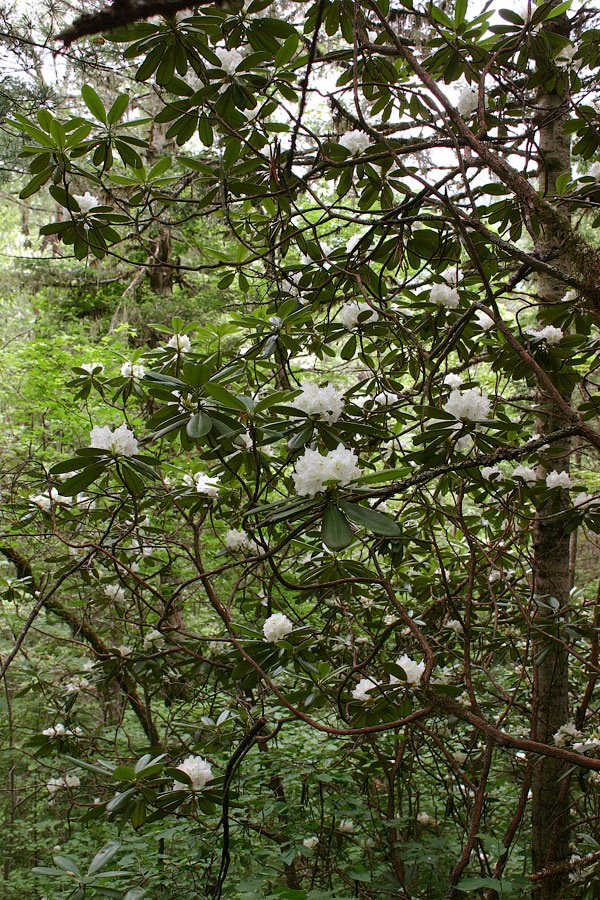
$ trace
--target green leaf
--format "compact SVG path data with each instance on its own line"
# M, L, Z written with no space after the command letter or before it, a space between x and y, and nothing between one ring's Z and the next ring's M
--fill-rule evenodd
M109 842L97 852L89 866L87 874L91 875L101 870L116 853L117 853L121 846L121 841L116 839Z
M116 767L113 771L113 778L118 781L132 781L135 777L135 773L134 769L128 766L121 765Z
M326 507L323 517L321 529L321 536L323 541L330 549L337 550L342 549L352 543L354 536L346 518L335 505L330 505Z
M64 496L73 496L78 493L85 490L91 484L105 471L111 459L107 459L102 462L88 466L78 474L68 479L58 486L59 493Z
M205 391L215 400L220 404L226 407L231 408L247 413L248 411L246 405L239 399L220 384L214 381L210 381L205 384Z
M211 418L203 412L199 411L190 418L186 426L186 433L190 439L196 440L201 438L208 434L212 427L213 423Z
M394 521L384 514L376 510L366 507L342 501L340 505L343 510L351 521L362 526L377 535L395 538L400 538L402 534L400 526Z
M109 125L113 125L120 119L127 108L130 99L128 94L124 93L118 96L113 103L107 116L107 121Z
M103 123L107 123L107 115L101 100L94 88L87 84L84 84L81 90L82 99L94 117Z
M473 877L464 879L455 887L460 891L466 892L486 887L494 889L498 892L502 892L502 883L500 880L490 877Z

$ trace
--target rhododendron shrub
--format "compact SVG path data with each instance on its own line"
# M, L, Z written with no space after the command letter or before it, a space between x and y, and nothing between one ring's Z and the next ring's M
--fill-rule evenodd
M106 418L92 426L90 444L52 467L21 498L25 526L44 558L45 578L34 583L35 558L27 576L39 609L55 610L54 585L68 583L81 599L79 617L64 618L88 648L93 670L71 675L63 690L75 704L111 685L121 698L124 729L138 728L128 759L108 759L92 738L79 737L75 763L102 784L88 817L148 835L173 826L182 858L171 874L175 894L193 865L206 895L332 900L341 896L454 897L457 891L507 897L558 897L596 885L600 724L592 698L598 671L596 569L577 565L577 541L600 532L598 493L598 320L597 183L587 169L599 150L590 97L597 98L598 41L593 12L576 16L553 2L534 7L528 20L512 11L400 7L370 2L295 4L285 13L262 3L206 6L119 29L112 37L161 101L153 125L165 127L166 155L149 169L142 162L147 133L123 148L124 100L107 112L98 96L84 90L84 120L43 114L36 124L18 117L32 161L31 191L42 188L41 163L62 216L46 227L79 257L129 253L132 236L157 223L175 229L179 217L219 215L235 249L210 248L225 292L235 281L244 299L215 326L176 319L160 345L110 370L77 368L74 386L106 400ZM265 868L238 889L227 882L228 869L261 840ZM120 894L143 887L145 875L130 869ZM94 191L94 196L74 195L74 173ZM50 793L80 790L60 776ZM43 747L67 737L45 732ZM63 502L84 492L90 504ZM561 56L572 36L574 58Z

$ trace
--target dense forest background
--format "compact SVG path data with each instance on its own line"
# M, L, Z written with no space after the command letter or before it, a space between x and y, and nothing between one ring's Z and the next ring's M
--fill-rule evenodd
M0 478L0 662L0 848L3 898L294 900L600 897L600 739L596 685L599 669L598 299L596 279L600 192L597 4L529 4L518 12L499 5L256 1L168 11L165 17L126 12L130 30L56 37L90 9L68 3L17 4L0 10ZM129 428L121 443L95 430Z

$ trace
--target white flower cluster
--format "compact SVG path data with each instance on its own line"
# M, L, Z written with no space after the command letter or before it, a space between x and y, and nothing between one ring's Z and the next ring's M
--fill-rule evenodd
M416 820L417 823L423 826L429 826L434 827L438 825L438 821L425 812L422 812L417 815Z
M595 505L598 503L598 499L592 495L585 492L581 492L574 498L573 502L574 506L578 507Z
M482 477L486 480L492 480L493 478L501 476L501 471L498 466L490 466L482 467L481 472Z
M493 318L486 313L481 310L478 310L476 316L476 323L483 331L487 331L491 329L495 324Z
M373 400L373 404L385 407L390 406L394 404L398 401L398 397L395 393L388 391L382 391L374 396Z
M228 550L235 551L241 549L247 550L253 553L259 553L260 549L258 545L244 530L228 529L224 536L224 543Z
M351 301L342 306L340 310L339 317L341 323L347 330L351 330L359 324L359 317L368 311L370 315L363 318L360 323L363 325L368 323L377 321L379 317L378 313L374 310L365 302Z
M33 495L28 498L30 504L34 505L45 511L50 511L52 502L69 506L72 504L72 498L60 495L56 488L51 488L49 494L41 494Z
M117 584L110 584L104 586L103 592L107 598L114 602L122 602L125 598L125 591Z
M560 472L555 470L549 473L546 477L546 484L549 489L560 488L568 490L573 487L573 484L568 473L564 471Z
M586 752L589 750L595 750L600 748L600 738L593 736L594 737L586 738L582 741L573 744L573 749L576 751Z
M143 649L153 649L163 643L164 637L162 633L156 629L151 629L145 636L143 642Z
M104 364L97 362L91 363L85 363L81 364L80 368L81 368L90 374L94 373L95 370L100 370L95 374L100 375L104 373Z
M67 693L75 693L90 687L90 683L88 679L81 675L76 674L71 676L71 680L64 686Z
M343 411L344 402L343 391L337 389L329 384L323 387L306 382L302 382L300 386L303 392L291 401L294 407L305 412L308 416L321 418L331 423L338 421Z
M191 755L176 767L180 771L188 775L192 783L189 785L174 780L173 786L173 790L186 790L199 791L203 790L207 783L214 780L210 763L200 756L193 756Z
M445 627L453 631L455 634L460 635L464 633L464 629L462 623L458 620L448 620Z
M573 722L568 722L568 723L561 725L559 729L554 733L553 738L555 745L559 747L564 747L568 744L581 737L581 732L578 730Z
M540 329L532 328L528 328L527 333L539 340L544 340L549 345L555 345L559 343L565 335L561 329L551 325L548 325Z
M461 90L457 102L457 109L459 113L463 118L467 118L477 109L478 103L478 87L475 85L465 85Z
M368 702L374 699L374 698L370 696L370 691L379 686L381 682L371 678L367 677L359 680L352 692L353 699L364 702Z
M596 161L592 163L585 174L585 175L589 176L593 178L597 181L600 181L600 161Z
M65 787L70 788L75 788L79 787L81 783L79 777L75 775L67 775L62 778L53 778L48 781L46 785L47 789L52 796Z
M454 309L459 305L460 299L457 289L443 283L437 283L432 286L430 293L430 302L449 309Z
M76 736L81 736L83 732L81 728L77 726L73 729L66 728L65 724L59 723L43 730L41 735L49 737Z
M102 427L94 426L90 433L90 447L99 449L106 450L116 455L131 456L138 452L138 443L134 436L133 432L124 423L113 431L107 426Z
M370 137L359 130L352 130L344 133L339 140L339 144L349 151L353 155L363 152L370 143Z
M319 838L313 835L303 839L303 845L306 849L313 850L318 846L319 842Z
M128 377L134 380L138 380L144 377L145 371L143 366L133 363L129 361L125 361L121 367L120 372L123 377Z
M350 819L342 819L338 827L339 832L348 834L354 832L354 822Z
M452 390L457 389L461 386L463 382L463 378L459 375L455 373L448 373L445 377L443 383L447 386Z
M211 477L202 472L198 471L192 475L187 474L183 476L184 485L195 488L196 492L211 498L217 497L219 492L219 481L218 477Z
M527 482L530 484L534 484L537 480L537 476L536 472L533 468L523 465L518 465L513 471L512 476Z
M462 393L458 390L452 390L448 400L444 406L444 410L458 419L472 421L479 421L487 419L490 411L491 403L485 392L477 388L472 388Z
M179 352L186 352L190 350L191 344L189 336L185 334L175 333L170 338L167 343L167 347L176 349Z
M265 620L263 627L264 641L271 643L275 643L284 638L293 631L293 624L285 614L279 613L274 613Z
M216 48L214 52L219 59L222 69L230 75L234 73L242 61L243 58L239 51L235 49L231 50L224 48Z
M99 206L99 200L88 191L87 191L82 195L73 194L74 199L76 200L82 213L85 215L92 209Z
M334 481L344 486L360 476L361 470L358 465L358 459L354 451L339 445L335 450L328 452L324 457L316 450L307 449L302 456L297 460L293 477L295 487L297 494L311 496L326 489L325 482Z
M403 669L406 675L407 684L415 684L419 683L425 668L425 663L423 662L418 663L410 658L407 654L404 654L396 660L396 664ZM395 675L390 675L390 684L396 684L401 681Z

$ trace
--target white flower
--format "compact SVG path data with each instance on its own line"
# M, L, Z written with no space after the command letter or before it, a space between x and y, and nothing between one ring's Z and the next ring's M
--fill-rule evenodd
M151 629L145 636L143 642L143 649L154 649L154 645L160 645L163 641L164 637L161 632L156 629Z
M71 676L71 680L65 685L65 689L67 693L75 693L90 687L90 683L88 679L83 676L75 674L76 675Z
M114 602L119 602L125 600L125 591L117 584L104 585L104 593L107 598Z
M559 472L555 470L549 473L546 477L546 484L549 489L558 488L569 489L573 487L573 484L568 473L563 471Z
M323 456L316 450L307 449L302 456L297 460L293 477L296 492L300 495L312 496L326 489L324 482L334 481L343 487L361 475L361 470L358 465L358 459L353 450L338 445L336 449Z
M56 737L67 734L67 730L64 724L58 722L56 725L45 729L41 732L43 736Z
M559 747L563 747L570 743L575 739L581 737L581 732L576 727L574 723L570 722L560 726L560 728L554 733L553 738L555 745Z
M483 331L487 331L495 325L493 318L483 311L479 310L476 315L476 323Z
M329 384L322 387L303 381L300 386L303 392L292 400L292 405L296 408L305 412L308 416L321 418L331 423L338 421L343 411L344 402L343 391L337 389Z
M75 775L66 775L64 779L65 786L69 788L74 788L79 787L81 783L79 777Z
M107 426L102 427L94 426L90 433L90 447L99 449L106 450L116 455L131 456L138 452L138 443L134 436L133 432L124 423L113 431Z
M66 787L73 788L79 787L81 783L79 777L75 775L67 775L62 778L52 778L47 782L46 786L51 796L60 790Z
M380 682L371 678L367 677L360 680L352 691L352 695L353 699L364 702L371 702L374 698L370 696L369 692L379 686Z
M173 786L173 790L186 790L199 791L203 790L207 783L214 780L210 763L200 756L190 756L180 763L176 768L188 775L192 783L189 785L174 780Z
M315 849L319 843L319 838L316 836L309 836L303 840L303 846L308 849L311 850Z
M349 151L353 155L363 152L370 143L371 139L367 134L358 130L352 130L343 134L339 140L339 144Z
M446 628L453 630L455 634L459 635L464 633L464 628L459 620L449 620L446 624Z
M597 504L597 499L592 495L588 494L584 492L581 492L574 498L573 503L575 507L588 506L588 505Z
M417 815L416 820L418 824L425 826L431 826L433 827L438 825L437 820L424 812L422 812Z
M565 335L561 329L551 325L548 325L540 329L532 328L527 328L527 333L536 338L545 340L547 344L552 345L558 344Z
M340 322L346 329L350 330L359 324L363 325L368 323L377 321L379 317L378 313L374 310L365 302L351 301L342 306L340 310L339 317ZM368 317L362 315L367 312L371 313ZM360 323L359 322L359 316L362 316Z
M104 365L101 363L96 362L92 363L82 363L80 367L91 375L96 369L100 370L95 374L99 375L104 373Z
M85 215L92 209L100 205L99 200L88 191L87 191L82 195L73 194L74 199L76 200L82 213Z
M425 669L425 662L418 663L410 658L407 654L404 654L396 660L396 664L403 669L406 675L407 684L416 684L420 682L423 673ZM396 684L401 681L395 675L390 675L390 684Z
M125 361L122 365L120 371L122 376L131 378L135 380L143 378L145 371L143 366L135 364L129 361Z
M398 397L395 393L388 391L383 391L374 396L373 401L374 405L382 406L386 407L392 405L398 401Z
M501 471L498 466L485 466L487 467L482 467L481 472L482 477L486 480L492 480L493 478L501 475Z
M455 449L461 452L466 452L472 447L473 441L471 436L465 435L457 440L455 444Z
M30 504L38 506L41 509L47 512L51 509L52 502L70 506L73 500L69 497L64 497L59 494L56 488L51 488L49 494L41 494L33 495L28 498Z
M186 352L190 350L191 344L189 336L185 334L174 333L167 343L167 347L173 348L180 352Z
M393 614L387 614L384 618L384 623L386 626L390 626L396 623L398 620L397 616Z
M194 487L197 492L206 496L213 498L218 496L219 488L219 481L218 477L211 477L202 472L197 472L192 476L188 475L184 475L184 482L187 486Z
M364 236L364 233L357 233L349 238L346 243L345 247L345 251L347 255L351 255L361 241Z
M512 474L514 478L518 478L532 484L537 481L537 476L536 472L533 468L523 465L519 465L514 469Z
M350 819L342 819L339 824L338 829L340 833L352 833L354 829L354 822Z
M445 377L443 383L448 386L453 390L457 389L461 386L463 382L463 378L459 375L454 373L448 373Z
M591 738L586 738L582 741L573 744L573 749L576 751L585 751L599 747L600 747L600 739L596 737L589 737Z
M226 48L216 48L214 52L217 56L221 64L221 68L230 75L233 75L243 58L239 51L235 49L231 50L227 50Z
M459 304L460 298L457 290L444 283L437 283L432 286L430 293L430 302L451 309L455 309Z
M133 649L125 645L119 645L116 649L117 649L117 651L121 657L125 657L131 655Z
M458 97L457 104L457 109L459 113L463 118L467 118L477 109L478 103L478 85L465 85L462 88Z
M486 419L489 414L491 403L485 392L477 388L472 388L462 393L458 390L452 390L448 400L444 406L443 409L458 419L472 421L480 421Z
M271 643L276 643L284 638L293 631L293 624L287 616L281 613L274 613L265 620L263 627L264 641Z
M596 181L600 181L600 161L596 161L592 163L585 174L588 176L593 177Z
M228 529L224 536L224 542L227 549L234 551L241 549L246 549L254 553L260 552L260 549L254 540L252 540L244 530Z

